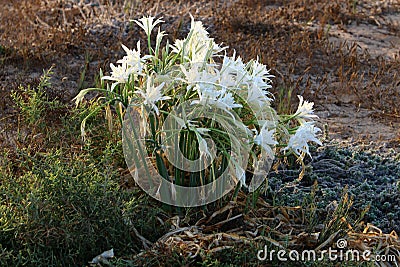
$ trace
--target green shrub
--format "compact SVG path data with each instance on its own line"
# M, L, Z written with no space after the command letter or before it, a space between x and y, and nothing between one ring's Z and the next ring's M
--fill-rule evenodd
M51 87L51 83L50 81L52 73L52 67L46 71L43 71L43 75L39 78L39 82L37 86L29 85L25 87L23 86L19 86L18 90L12 92L11 97L19 109L22 116L25 122L29 125L41 126L45 125L45 118L44 120L45 111L48 113L60 106L61 105L57 100L49 101L49 100L46 94L45 89Z
M125 255L141 249L141 243L134 234L133 226L141 233L145 231L159 236L163 233L153 216L158 212L155 208L150 213L151 205L140 206L137 194L120 189L119 182L120 176L112 161L116 150L110 145L99 154L95 152L90 148L86 148L80 153L73 153L69 154L60 150L49 151L44 154L29 155L29 151L19 151L15 158L1 162L0 177L0 239L0 266L82 266L104 250L114 248L116 255ZM151 226L159 229L149 229ZM140 197L140 201L146 200Z

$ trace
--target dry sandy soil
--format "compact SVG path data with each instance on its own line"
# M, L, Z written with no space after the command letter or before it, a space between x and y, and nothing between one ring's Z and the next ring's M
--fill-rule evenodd
M48 94L64 101L70 101L80 88L91 85L100 67L109 72L109 64L121 55L120 43L131 45L144 36L128 22L145 14L163 17L166 22L163 27L172 39L188 32L189 13L203 22L216 40L225 44L247 60L259 55L276 76L274 92L279 100L288 98L288 90L292 91L293 96L300 93L313 100L322 124L326 124L330 138L393 148L397 148L400 140L400 112L398 105L400 98L400 0L378 1L374 0L352 1L335 0L331 1L305 1L301 0L289 1L260 0L212 1L139 1L71 0L65 1L48 0L44 1L3 1L0 13L0 112L3 120L16 114L10 103L9 92L21 84L32 82L40 76L42 70L54 65L53 88ZM294 107L298 98L292 96ZM84 71L84 79L79 79ZM279 98L279 92L285 92Z

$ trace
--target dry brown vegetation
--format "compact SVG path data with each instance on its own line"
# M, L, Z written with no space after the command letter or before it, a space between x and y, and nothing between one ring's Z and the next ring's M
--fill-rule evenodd
M166 22L163 26L172 39L188 31L189 13L202 20L216 40L229 46L246 59L258 57L269 66L275 75L275 95L279 97L279 90L285 90L281 98L288 98L287 90L303 94L315 101L323 122L330 124L332 137L360 139L366 141L383 141L394 145L399 139L399 122L400 112L397 105L400 98L400 52L399 1L345 1L341 0L327 1L260 1L133 1L48 1L6 1L1 12L0 23L2 63L0 71L2 83L2 107L6 106L7 92L17 84L37 77L40 70L55 64L55 82L60 90L52 93L65 101L71 99L81 86L93 84L93 80L100 67L107 71L109 62L121 55L120 43L131 45L144 36L128 21L144 14L149 14L164 18ZM84 81L79 77L84 72ZM292 101L298 100L292 96ZM376 126L382 130L376 131Z

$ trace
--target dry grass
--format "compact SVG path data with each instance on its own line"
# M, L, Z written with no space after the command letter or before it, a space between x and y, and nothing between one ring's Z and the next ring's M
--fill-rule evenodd
M313 205L301 207L271 206L260 198L253 207L249 207L248 198L241 193L234 202L230 202L225 206L211 214L206 215L195 223L187 226L178 216L171 218L172 229L156 241L150 249L136 255L132 259L133 264L148 266L154 266L156 261L158 266L168 266L168 258L175 254L179 255L188 264L201 261L206 262L210 257L218 259L218 263L228 262L233 263L233 259L225 259L229 250L236 249L248 255L241 255L241 265L250 266L264 264L256 259L258 249L263 249L264 245L270 249L283 250L288 253L292 250L298 251L313 250L319 253L327 248L338 249L336 241L343 237L347 242L346 250L357 251L361 254L366 250L383 255L394 255L396 261L400 261L400 239L394 231L389 234L384 234L380 229L369 224L365 225L359 220L349 221L348 211L352 204L352 201L345 192L340 202L334 207L326 207L329 211L323 224L309 228L315 218L312 214L316 215ZM276 267L277 262L266 262ZM334 263L320 262L327 266ZM382 266L391 266L388 260L387 264Z
M0 18L1 30L1 38L0 45L11 52L4 61L19 64L28 60L36 64L40 62L47 64L55 62L63 74L71 75L76 81L82 68L85 53L90 54L91 63L87 76L90 81L99 68L108 69L108 63L121 53L120 43L132 44L141 36L135 27L130 27L129 19L136 18L145 13L165 17L167 32L174 32L173 37L179 36L181 31L186 31L189 12L204 22L217 41L225 43L236 50L247 59L259 56L277 75L277 87L282 86L318 98L327 94L351 93L357 96L356 104L375 109L399 117L399 111L395 103L399 102L399 59L374 58L354 44L343 42L335 45L328 41L329 29L333 24L343 28L351 23L375 25L387 29L389 33L399 37L400 32L395 23L383 16L398 13L400 9L400 4L392 0L384 4L372 1L318 1L250 1L244 0L232 2L226 1L105 1L34 1L9 1L4 7Z

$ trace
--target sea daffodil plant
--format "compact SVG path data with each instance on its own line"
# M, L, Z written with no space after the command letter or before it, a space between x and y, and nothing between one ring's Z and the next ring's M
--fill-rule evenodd
M228 173L234 185L239 184L253 191L265 180L274 160L294 155L302 165L305 156L310 155L309 142L322 145L317 135L320 130L315 124L316 116L313 111L313 103L304 100L302 96L298 96L300 101L297 111L293 114L278 114L271 104L274 100L274 95L270 92L272 76L268 68L257 59L245 62L233 52L233 56L227 56L227 48L215 43L201 22L191 17L191 28L185 39L174 40L171 45L168 40L164 41L166 34L158 29L155 41L155 47L151 46L155 27L164 21L150 17L144 17L134 21L144 30L147 37L147 54L142 56L140 41L136 43L136 49L129 49L126 45L121 45L126 54L116 65L111 63L111 75L102 77L102 88L91 88L83 90L76 96L76 104L80 103L87 92L94 90L104 92L103 106L109 109L110 105L114 107L122 124L128 124L128 134L133 137L125 137L129 142L128 163L138 179L138 170L146 170L140 174L149 178L155 175L150 165L156 166L158 172L170 185L189 186L203 186L216 181L221 174ZM159 182L151 194L160 200L163 193ZM202 187L200 194L201 205L215 199L208 198ZM178 197L176 189L168 190L174 202ZM181 206L190 206L189 202L184 202ZM226 188L222 187L222 195L226 193ZM219 189L215 185L211 190ZM252 175L254 180L248 182ZM133 116L126 115L135 112Z

